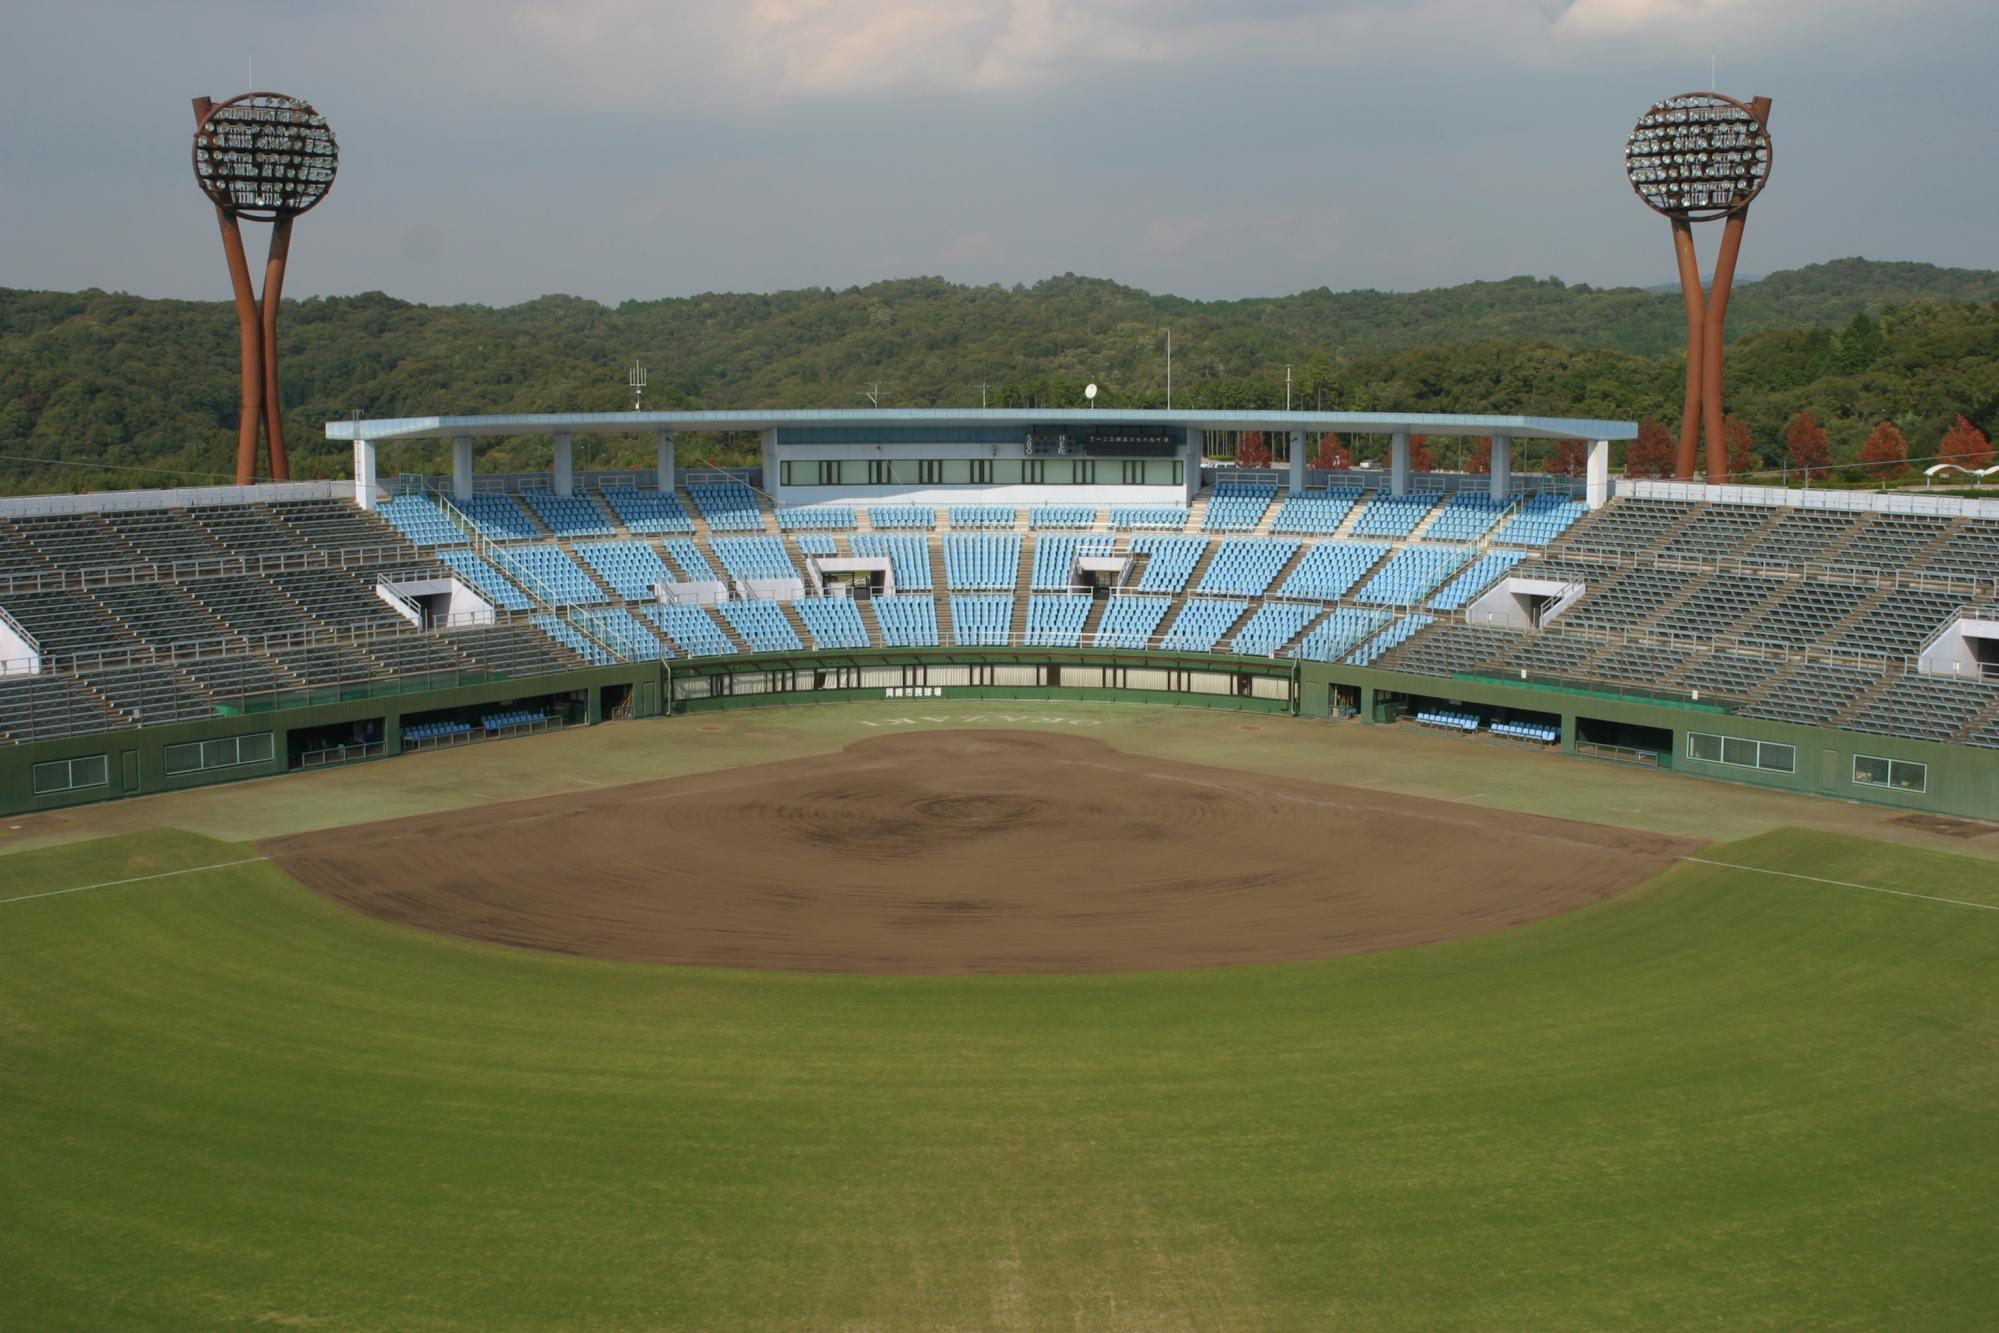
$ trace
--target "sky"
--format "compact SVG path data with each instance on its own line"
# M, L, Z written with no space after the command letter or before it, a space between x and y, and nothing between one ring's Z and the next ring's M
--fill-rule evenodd
M667 3L636 0L149 0L0 0L0 286L224 300L229 292L213 218L190 173L191 98L262 88L303 96L328 117L341 143L340 174L327 200L298 223L286 291L299 296L381 290L412 301L510 304L557 291L611 301L847 285L915 275L1006 285L1071 272L1201 299L1269 296L1322 287L1407 290L1525 274L1603 285L1672 283L1670 233L1623 181L1623 136L1654 98L1708 87L1772 99L1773 178L1753 209L1740 268L1755 274L1848 255L1999 268L1999 101L1988 80L1999 27L1996 0L773 0Z

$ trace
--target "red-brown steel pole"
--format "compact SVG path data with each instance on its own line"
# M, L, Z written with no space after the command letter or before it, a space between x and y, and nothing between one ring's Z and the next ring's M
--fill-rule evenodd
M268 445L271 478L276 481L288 481L288 463L283 430L276 327L293 219L285 214L277 218L272 228L261 306L262 341L263 407Z
M241 390L236 478L237 484L246 485L254 482L264 382L260 333L260 315L238 223L234 216L219 205L215 206L233 289L239 327ZM205 119L213 104L207 97L192 99L198 127Z
M1691 225L1686 217L1673 217L1671 222L1686 315L1686 384L1675 474L1680 481L1691 480L1695 471L1701 418L1703 349L1705 304Z
M1703 402L1709 481L1718 484L1727 474L1726 446L1723 436L1722 368L1724 351L1723 332L1726 310L1749 207L1745 205L1728 216L1716 262L1712 288L1705 313L1703 371ZM1758 123L1766 127L1771 103L1769 98L1757 97L1749 108Z

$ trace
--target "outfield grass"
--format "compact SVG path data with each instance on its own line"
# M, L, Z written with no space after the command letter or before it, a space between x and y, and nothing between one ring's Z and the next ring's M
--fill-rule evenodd
M322 1328L779 1327L1970 1327L1990 1322L1996 1290L1999 913L1709 865L1684 864L1637 894L1534 926L1425 949L1299 966L1073 979L868 980L689 971L575 961L428 936L345 913L258 863L0 905L0 1327L93 1329L271 1323ZM1705 851L1708 858L1999 904L1990 862L1782 831ZM255 856L255 848L155 832L0 856L0 898Z

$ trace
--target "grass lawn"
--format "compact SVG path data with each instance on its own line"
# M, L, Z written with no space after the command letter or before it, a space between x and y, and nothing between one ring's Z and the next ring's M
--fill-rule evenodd
M1448 945L1299 966L1068 979L870 980L617 966L466 943L387 926L322 902L261 861L0 906L0 1328L86 1329L270 1324L334 1329L467 1327L1104 1328L1756 1326L1946 1328L1988 1324L1998 1290L1999 1160L1992 1152L1999 1095L1999 913L1718 866L1682 864L1642 891L1570 916ZM1706 850L1707 858L1999 905L1990 861L1782 830ZM249 845L153 831L0 855L0 899L256 856Z

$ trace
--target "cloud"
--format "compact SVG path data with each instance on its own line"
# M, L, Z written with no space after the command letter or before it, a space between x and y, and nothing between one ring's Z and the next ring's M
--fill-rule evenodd
M989 261L997 257L1001 252L1002 246L989 230L978 230L956 236L944 249L945 261L955 264L966 264Z
M1176 254L1185 250L1207 232L1210 225L1208 219L1197 217L1154 218L1145 227L1139 237L1139 248L1142 253L1154 257Z

